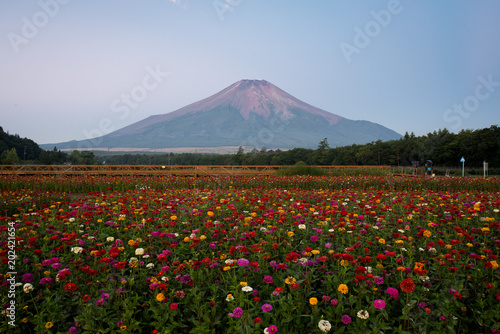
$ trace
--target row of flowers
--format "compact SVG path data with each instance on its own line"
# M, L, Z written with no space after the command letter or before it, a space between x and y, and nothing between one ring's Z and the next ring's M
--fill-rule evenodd
M15 280L16 328L25 333L59 332L202 333L234 332L243 333L362 332L497 332L500 328L500 272L498 263L500 236L498 219L500 205L498 192L426 190L404 190L374 185L393 182L392 178L363 178L367 186L320 188L305 187L273 188L257 185L255 178L226 180L223 186L198 188L136 186L137 178L130 178L131 190L96 192L85 194L51 193L51 199L58 196L61 200L47 201L47 193L34 190L4 190L1 196L4 206L17 207L0 218L1 300L5 317L1 328L8 330L9 289ZM10 228L15 229L15 247L8 240ZM15 261L15 274L9 274L8 261ZM298 179L290 178L292 186Z

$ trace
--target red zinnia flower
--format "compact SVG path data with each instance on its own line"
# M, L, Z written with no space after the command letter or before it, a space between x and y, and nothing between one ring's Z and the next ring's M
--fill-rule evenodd
M288 262L293 262L297 260L300 256L300 255L294 252L291 252L287 254L285 260Z
M76 284L72 283L67 283L64 288L67 291L73 291L77 289L77 288Z
M413 278L408 278L406 279L405 279L400 283L400 287L403 292L410 293L414 292L415 288L415 284L412 279Z
M126 268L126 264L128 264L124 261L119 261L121 262L117 262L116 265L116 269L120 270Z
M109 256L111 256L113 258L120 256L120 250L116 247L113 246L109 251Z

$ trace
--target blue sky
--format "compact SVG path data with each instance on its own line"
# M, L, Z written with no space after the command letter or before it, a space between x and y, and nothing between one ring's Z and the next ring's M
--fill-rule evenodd
M6 0L0 2L0 125L7 131L31 138L41 144L95 137L123 127L155 114L167 113L209 96L242 79L264 79L307 103L350 119L377 122L402 134L407 131L421 136L443 127L455 132L499 124L500 98L500 2L495 0L468 1L450 0L317 1L295 0L158 0L143 1L127 0L51 0L29 1Z

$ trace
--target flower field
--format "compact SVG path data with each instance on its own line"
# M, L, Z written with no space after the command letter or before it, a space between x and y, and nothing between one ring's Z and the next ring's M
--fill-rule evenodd
M369 176L327 177L72 177L12 177L0 177L0 296L2 304L0 333L410 333L500 333L500 180L493 178L406 178Z

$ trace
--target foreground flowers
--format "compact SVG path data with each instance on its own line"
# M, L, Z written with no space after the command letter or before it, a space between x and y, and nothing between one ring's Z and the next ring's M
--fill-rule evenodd
M358 333L373 325L373 331L444 332L451 328L465 332L490 332L500 329L500 274L498 258L500 252L499 193L495 190L480 192L472 188L495 187L481 180L471 188L461 180L425 180L420 184L386 178L257 178L207 179L182 178L118 178L126 190L116 191L117 181L104 178L67 179L80 187L102 187L102 191L75 195L40 192L33 190L4 190L1 194L0 257L2 261L0 294L3 314L7 314L9 287L13 279L19 288L15 289L17 326L25 333L46 332L49 321L53 332L83 333L109 329L126 332L160 333L164 331L187 334L194 325L200 332L238 332L293 333L311 331L310 324L317 323L320 332L342 330L346 333ZM15 250L16 274L10 274L7 268L12 257ZM8 239L11 226L15 229L15 239ZM49 180L32 184L50 186ZM54 187L64 186L54 179Z

